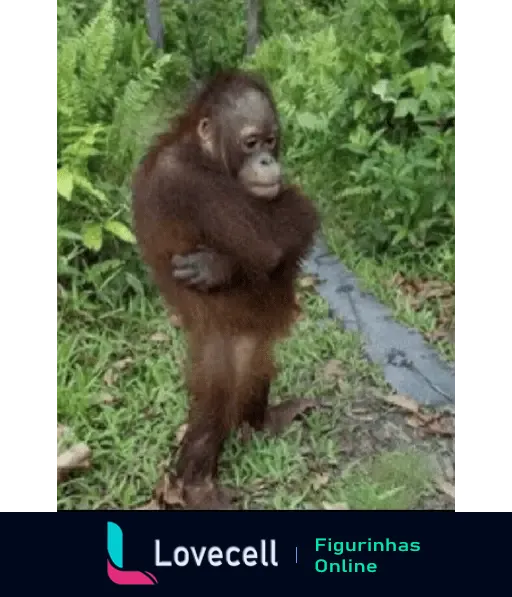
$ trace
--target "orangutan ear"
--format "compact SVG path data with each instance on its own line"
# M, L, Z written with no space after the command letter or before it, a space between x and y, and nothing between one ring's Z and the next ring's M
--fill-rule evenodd
M210 144L212 141L212 134L210 121L208 118L204 118L199 121L197 131L198 135L201 141L206 144Z

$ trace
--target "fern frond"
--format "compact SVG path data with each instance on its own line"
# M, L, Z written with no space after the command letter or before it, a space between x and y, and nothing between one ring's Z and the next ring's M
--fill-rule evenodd
M127 84L123 94L116 103L112 124L107 144L109 159L113 164L131 164L137 152L137 144L146 141L157 119L161 116L155 108L156 100L160 93L164 82L168 80L171 70L180 83L186 78L189 67L188 61L184 58L167 54L157 59L152 66L143 68L139 75Z
M58 51L57 70L57 105L58 111L62 114L66 114L76 122L80 122L85 118L86 108L82 98L82 92L79 86L76 74L80 42L77 37L68 37L60 46Z
M91 22L85 26L80 37L80 52L81 58L79 68L80 83L87 95L90 104L97 102L96 93L102 93L103 83L110 63L110 59L114 51L117 23L113 13L112 0L107 0L102 8Z

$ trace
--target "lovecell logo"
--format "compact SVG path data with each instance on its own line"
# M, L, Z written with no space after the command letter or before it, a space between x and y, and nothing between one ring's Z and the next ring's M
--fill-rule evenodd
M107 550L108 554L107 561L107 570L108 576L113 583L120 585L154 585L158 582L154 575L148 572L133 570L123 570L123 532L117 523L107 522Z

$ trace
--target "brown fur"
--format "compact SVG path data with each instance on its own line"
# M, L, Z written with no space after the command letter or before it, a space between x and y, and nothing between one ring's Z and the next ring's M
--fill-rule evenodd
M199 121L205 116L215 120L216 108L223 105L225 93L238 94L248 89L262 90L274 106L272 97L264 83L248 74L235 72L222 74L214 79L168 131L158 138L137 169L133 183L133 208L136 236L143 256L165 301L180 317L187 337L189 350L188 383L191 400L188 429L183 442L177 470L185 485L199 483L216 475L218 457L224 440L231 429L247 421L256 429L262 428L268 401L268 391L275 374L272 351L275 341L287 334L295 318L294 282L301 260L311 245L318 223L317 211L296 187L284 187L275 200L268 202L253 197L219 162L204 154L196 133ZM172 277L171 256L193 251L200 244L237 258L237 271L229 288L205 293L186 287ZM227 151L237 154L236 141L231 139Z

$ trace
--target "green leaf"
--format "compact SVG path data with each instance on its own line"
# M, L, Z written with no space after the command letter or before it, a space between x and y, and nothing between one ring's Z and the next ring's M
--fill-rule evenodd
M119 268L123 265L123 261L119 259L112 259L108 260L102 261L93 265L88 268L88 272L93 275L101 275L110 272Z
M105 229L118 238L123 241L134 245L136 241L135 237L129 228L124 224L118 221L112 221L105 222L104 227Z
M439 129L437 126L423 125L419 127L419 128L422 133L427 136L437 136L439 133Z
M75 183L85 191L98 199L103 202L108 203L108 200L105 194L94 186L88 179L80 175L75 175L74 178Z
M384 217L384 221L390 221L394 220L395 216L395 212L393 209L389 208L385 210Z
M411 114L413 117L417 115L419 111L420 103L417 99L411 97L399 99L395 107L394 118L403 118L409 114Z
M414 231L410 231L408 234L408 239L411 245L415 247L421 246L422 243L420 239L419 239Z
M441 116L442 104L442 98L440 94L432 89L426 88L422 94L422 99L427 105L429 109L436 118Z
M69 201L71 198L74 183L73 176L72 172L65 168L61 168L57 170L57 190L58 194L64 198Z
M433 213L439 212L438 211L442 208L443 208L448 201L448 197L446 192L438 192L433 201L432 208Z
M430 82L430 75L428 70L424 67L420 67L412 70L408 73L408 77L413 88L415 96L420 96L421 94Z
M384 60L386 55L380 52L370 52L369 55L369 59L372 64L377 65L381 64Z
M373 84L372 91L373 93L378 96L384 101L387 94L389 84L389 80L385 79L380 79L374 86Z
M450 15L446 14L443 20L442 33L443 39L447 46L451 52L455 53L455 26Z
M378 130L369 138L367 145L368 143L368 147L373 147L374 144L383 136L387 129L383 128Z
M135 276L129 272L125 272L125 276L127 284L132 288L136 291L135 292L141 295L144 295L144 286L141 282L140 279Z
M367 103L365 99L359 99L354 102L353 110L354 118L358 119L361 114L366 106L366 102Z
M354 187L348 187L343 190L340 195L341 197L364 196L370 195L377 190L374 186L362 187L364 186L356 186Z
M372 87L372 91L375 95L379 96L382 101L386 103L396 103L396 98L391 95L390 85L390 81L387 79L381 79Z
M308 112L303 112L296 115L296 119L298 123L302 128L310 130L322 130L325 128L323 120L319 117L312 113Z
M394 236L391 242L391 245L396 245L403 240L408 237L408 231L406 228L402 228L398 230L398 231Z
M82 231L82 241L86 247L96 252L100 250L103 243L103 230L101 225L96 223L88 223L83 226Z
M74 232L70 230L61 228L62 227L58 227L57 232L57 233L58 238L64 238L70 240L80 240L82 239L81 235Z

